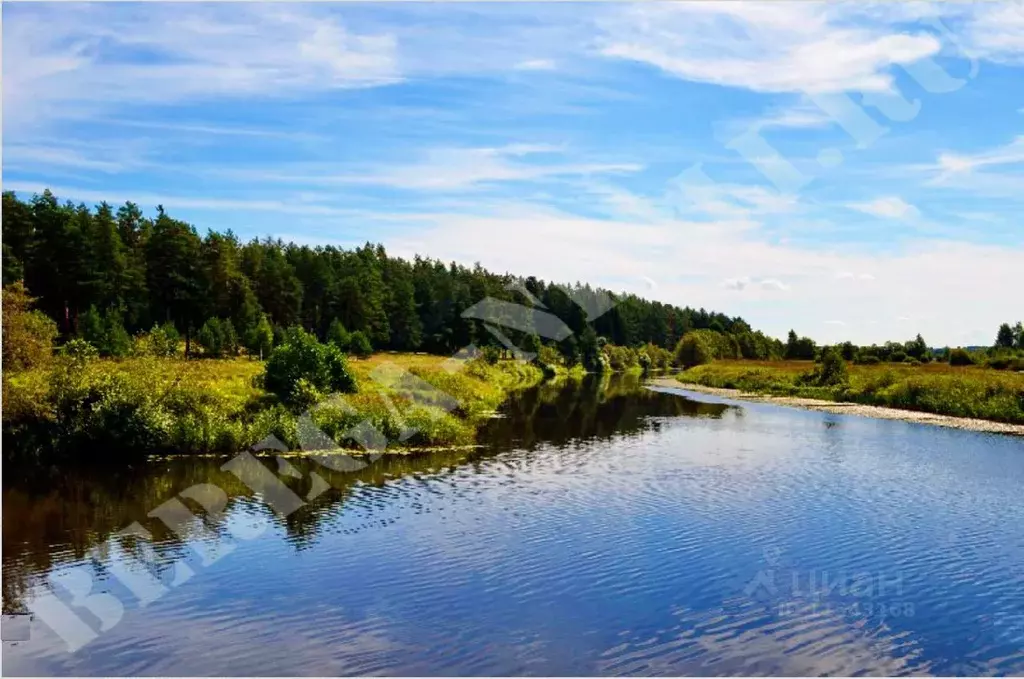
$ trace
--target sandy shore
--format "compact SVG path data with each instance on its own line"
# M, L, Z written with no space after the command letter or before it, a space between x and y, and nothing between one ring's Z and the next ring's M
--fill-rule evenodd
M833 413L897 420L942 426L966 430L1024 436L1024 425L1004 423L978 419L957 417L885 407L796 397L776 396L743 392L738 390L707 387L700 385L680 382L672 378L663 377L651 380L647 383L651 386L682 389L690 391L709 394L731 399L771 403Z

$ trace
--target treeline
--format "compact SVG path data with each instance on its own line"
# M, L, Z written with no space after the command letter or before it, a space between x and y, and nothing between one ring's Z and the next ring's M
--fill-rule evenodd
M876 344L859 346L849 341L832 346L842 359L857 364L901 363L920 364L939 361L961 366L980 365L996 369L1024 370L1024 324L1018 322L1013 326L1007 323L1000 325L994 344L990 347L976 347L971 349L946 347L939 349L930 347L919 333L913 339L903 342L890 341L880 345ZM783 358L790 360L820 360L827 346L820 347L810 338L799 336L791 329L782 353ZM719 358L723 357L718 351L714 357Z
M242 242L232 232L199 234L193 225L170 217L160 205L152 219L130 201L117 209L104 202L92 209L83 204L61 203L50 191L23 201L11 191L3 194L3 283L22 281L39 309L55 321L62 339L85 338L108 356L129 351L131 336L144 331L159 341L181 337L191 355L198 339L205 353L230 353L240 347L259 354L280 341L286 329L297 325L323 339L365 350L423 351L445 355L473 343L479 347L502 345L494 329L519 346L529 345L539 328L513 323L511 329L499 322L508 309L494 307L499 319L489 330L484 319L463 317L463 312L486 298L520 305L527 303L558 318L569 331L543 344L555 347L569 363L585 361L602 344L673 349L683 334L696 329L712 330L731 338L747 358L769 358L780 355L782 343L755 332L741 318L650 301L630 294L616 295L584 284L558 285L532 277L522 278L416 256L412 261L388 255L383 246L370 244L350 250L329 246L312 247L268 239Z

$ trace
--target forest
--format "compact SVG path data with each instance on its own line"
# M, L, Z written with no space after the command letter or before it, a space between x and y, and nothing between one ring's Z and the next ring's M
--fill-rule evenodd
M600 336L607 344L634 347L650 344L669 350L690 330L707 329L730 335L743 357L765 359L782 355L782 343L755 331L741 318L594 289L584 283L560 284L416 256L412 261L388 255L383 246L370 244L349 250L330 246L310 247L268 238L243 242L232 233L210 230L202 237L194 226L172 217L159 205L154 217L146 217L138 206L129 202L116 209L106 202L94 208L63 202L48 191L24 201L10 191L3 194L3 286L22 281L39 309L56 322L61 338L83 337L107 356L128 354L131 335L169 324L184 338L186 355L196 355L196 339L206 354L244 348L258 355L280 340L285 329L298 325L323 340L342 337L355 351L388 350L450 354L471 344L501 346L500 339L476 318L463 318L463 312L486 298L517 304L534 304L563 321L570 332L553 344L570 364L589 354ZM517 346L530 345L531 328L519 322L499 331Z
M199 234L194 226L169 216L162 206L149 218L135 204L87 206L61 202L48 190L25 201L9 191L3 194L3 430L5 459L89 459L98 452L113 459L152 452L185 453L232 452L252 446L272 435L291 449L303 446L298 425L304 411L339 446L367 445L351 435L367 421L386 438L388 448L471 445L476 431L511 391L534 386L546 379L610 372L684 368L683 382L877 403L1013 422L1024 420L1024 395L1017 372L1024 367L1024 331L1019 323L1001 325L991 348L935 350L922 338L863 347L847 343L825 348L791 330L784 342L754 330L742 318L610 292L584 283L561 284L416 256L411 260L390 256L380 244L347 249L254 239L242 243L232 232ZM463 368L452 373L447 358L458 356ZM381 379L382 373L396 368L404 377ZM920 372L942 361L947 372ZM331 394L347 394L342 405ZM885 367L900 364L900 374Z

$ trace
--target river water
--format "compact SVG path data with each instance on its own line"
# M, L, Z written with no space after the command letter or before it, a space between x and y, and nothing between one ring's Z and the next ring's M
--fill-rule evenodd
M235 460L206 458L153 461L127 470L3 470L3 613L28 615L4 620L3 670L6 675L266 675L411 674L415 675L1024 674L1024 441L1008 437L718 399L676 390L644 388L633 378L523 391L481 432L482 449L384 458L350 466L295 457Z

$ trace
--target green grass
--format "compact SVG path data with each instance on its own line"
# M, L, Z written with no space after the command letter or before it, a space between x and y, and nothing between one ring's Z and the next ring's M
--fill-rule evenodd
M299 416L256 385L264 363L250 359L190 360L167 358L94 359L81 365L65 365L59 359L50 367L4 376L3 431L5 458L100 455L117 459L157 453L230 453L243 450L272 434L292 449L300 447ZM366 359L349 359L359 391L330 399L312 409L311 420L342 447L359 449L358 443L343 436L351 427L367 421L388 439L388 448L442 447L472 444L478 427L505 399L509 392L538 384L544 375L538 367L509 360L491 366L479 360L457 365L442 357L414 354L378 354Z
M718 361L684 371L676 377L681 382L771 395L792 396L884 406L954 416L978 418L1011 423L1024 423L1024 374L992 370L979 367L955 367L937 363L914 366L894 364L849 365L849 384L832 387L805 386L800 383L801 376L812 370L815 365L808 361Z

